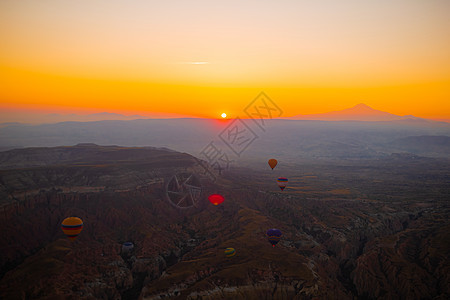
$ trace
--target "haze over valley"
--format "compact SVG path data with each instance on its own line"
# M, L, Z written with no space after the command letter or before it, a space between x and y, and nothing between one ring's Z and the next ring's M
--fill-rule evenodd
M406 152L411 154L435 157L448 157L450 152L450 123L433 121L410 116L402 117L375 110L361 104L347 110L301 119L267 119L262 121L258 118L229 119L223 120L186 118L176 119L109 120L89 122L65 122L35 125L27 124L3 124L0 128L0 148L7 149L22 147L72 145L80 143L95 143L103 145L141 146L165 147L197 156L211 141L236 159L250 159L254 157L263 158L271 153L290 161L303 158L334 159L347 158L351 159L384 157L394 153ZM235 125L245 123L251 136L252 141L242 154L236 155L223 138ZM367 117L369 121L360 121Z

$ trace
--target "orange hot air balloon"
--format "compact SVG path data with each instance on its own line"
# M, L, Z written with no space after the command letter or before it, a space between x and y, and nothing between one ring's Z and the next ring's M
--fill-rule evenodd
M208 197L208 198L211 203L215 205L219 205L220 204L224 201L224 197L222 195L218 194L213 194Z
M62 230L66 235L69 239L73 240L79 235L82 230L83 226L83 222L80 218L76 217L69 217L65 219L64 219L61 226Z
M269 159L268 163L269 165L272 169L272 171L277 164L277 160L275 159Z

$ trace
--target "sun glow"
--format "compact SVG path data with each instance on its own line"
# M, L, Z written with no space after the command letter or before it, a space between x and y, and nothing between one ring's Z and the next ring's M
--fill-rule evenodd
M221 116L222 118L226 118L227 116L227 114L226 113L222 113Z
M244 114L243 110L263 90L284 112L282 117L338 111L362 102L372 107L395 114L429 118L450 119L450 58L450 19L445 11L450 11L450 1L407 1L341 1L339 6L330 1L283 1L283 6L273 1L258 1L258 10L252 1L228 1L226 5L219 5L214 1L177 1L176 8L168 1L134 1L135 5L127 5L125 1L112 1L0 0L0 39L5 46L0 48L0 122L6 106L14 109L65 110L61 114L73 114L74 110L139 115L170 114L227 121ZM221 117L223 108L228 110L227 117Z

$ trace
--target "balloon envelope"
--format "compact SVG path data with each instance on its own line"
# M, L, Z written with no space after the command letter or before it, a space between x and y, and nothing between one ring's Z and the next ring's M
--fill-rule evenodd
M80 218L76 217L69 217L65 219L64 219L61 226L62 230L67 237L72 240L73 240L79 235L82 230L83 226L83 222Z
M287 185L288 181L288 179L284 177L280 177L277 179L277 183L281 190L284 190Z
M269 165L272 169L272 171L277 164L277 160L275 159L269 159L268 163Z
M233 248L226 248L224 252L226 256L227 257L231 257L235 255L236 253L235 249Z
M273 229L269 229L266 233L267 237L268 237L268 240L272 245L274 248L277 243L278 243L282 235L282 233L279 229L271 228Z
M213 194L208 197L208 198L211 203L215 205L221 204L224 200L224 197L222 195L218 194Z
M125 242L124 244L123 242L122 248L122 252L125 253L130 251L134 248L134 244L131 242Z

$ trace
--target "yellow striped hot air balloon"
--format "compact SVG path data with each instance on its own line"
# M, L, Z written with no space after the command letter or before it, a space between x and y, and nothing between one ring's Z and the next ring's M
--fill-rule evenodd
M233 248L226 248L224 252L226 256L227 257L231 257L235 255L236 253L235 249Z
M73 240L79 235L82 230L83 226L83 222L80 218L76 217L69 217L65 219L64 219L61 226L62 230L64 233L69 239Z

